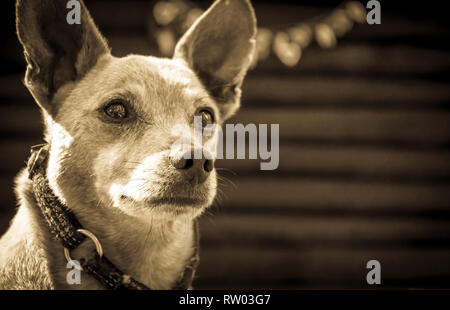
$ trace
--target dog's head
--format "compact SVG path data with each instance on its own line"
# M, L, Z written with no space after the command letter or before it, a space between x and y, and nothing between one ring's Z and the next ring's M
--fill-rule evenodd
M48 169L49 182L55 191L69 206L74 205L118 209L130 215L142 217L148 212L155 216L197 215L213 201L216 191L216 176L214 168L214 155L219 133L213 130L210 136L198 137L194 132L194 116L198 116L200 127L222 123L236 111L239 106L241 85L251 60L255 43L256 23L253 10L248 0L217 0L194 24L179 41L172 60L133 55L119 59L112 56L106 42L94 24L83 2L71 1L80 4L80 24L68 24L67 0L17 0L17 27L19 39L24 48L27 67L25 83L43 112L46 129L46 139L51 145ZM185 156L199 151L204 156Z

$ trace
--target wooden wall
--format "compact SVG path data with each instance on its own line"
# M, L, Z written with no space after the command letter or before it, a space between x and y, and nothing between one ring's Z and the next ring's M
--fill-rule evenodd
M412 17L406 12L393 11L382 15L382 24L377 26L357 25L334 49L324 50L314 46L306 50L299 65L291 69L284 67L274 57L261 64L249 74L244 86L242 111L230 122L280 124L280 167L274 171L260 171L258 160L223 160L218 163L222 175L230 181L223 180L223 194L201 221L202 241L201 262L196 288L370 288L366 283L366 262L372 259L380 260L382 268L382 288L415 288L450 287L450 143L449 28L430 16ZM14 212L15 200L12 192L13 176L24 164L30 146L40 141L42 127L37 107L21 82L23 75L22 53L14 38L12 26L1 52L4 68L0 77L0 233L5 230ZM148 39L146 23L151 8L147 1L103 1L87 0L87 4L118 57L131 52L149 54L156 52ZM332 7L266 4L255 1L256 12L261 26L276 27L326 12ZM10 5L3 13L8 23L13 24L13 12Z

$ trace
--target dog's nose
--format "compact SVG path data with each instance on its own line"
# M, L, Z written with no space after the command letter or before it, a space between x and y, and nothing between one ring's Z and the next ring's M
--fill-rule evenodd
M185 178L192 180L196 179L198 183L202 183L206 180L210 173L214 168L214 161L209 159L203 158L200 159L190 158L189 153L170 155L169 158L171 165L184 174Z

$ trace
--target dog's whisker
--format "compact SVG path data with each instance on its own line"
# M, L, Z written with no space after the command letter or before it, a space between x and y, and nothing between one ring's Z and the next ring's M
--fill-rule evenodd
M233 189L237 189L237 187L235 183L229 179L223 176L218 176L218 182L222 185L231 185Z
M233 174L233 175L237 175L238 174L234 171L228 168L218 167L216 167L216 170L220 172L229 172Z

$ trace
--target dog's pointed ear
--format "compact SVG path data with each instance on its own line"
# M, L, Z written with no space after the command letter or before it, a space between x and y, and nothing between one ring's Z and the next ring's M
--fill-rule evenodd
M19 40L23 46L27 67L25 78L25 83L39 105L50 113L54 112L56 108L51 104L53 96L59 88L69 82L80 80L95 64L99 57L110 52L105 40L100 34L82 0L75 1L59 0L16 0L16 24Z
M196 73L210 94L217 99L220 104L223 119L229 118L239 107L240 101L241 85L250 64L254 52L256 39L256 20L253 8L249 0L218 0L200 17L184 35L177 44L175 49L174 58L182 58Z

